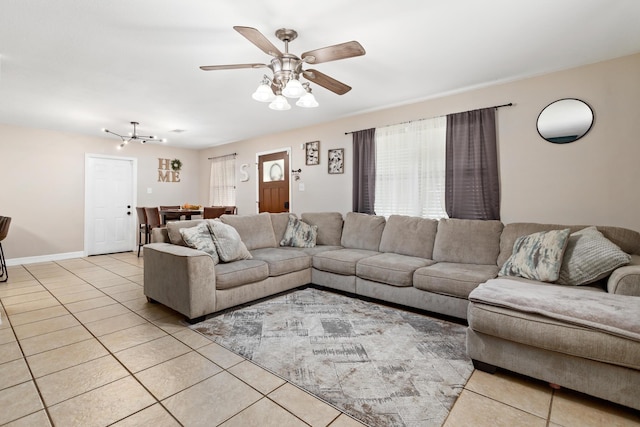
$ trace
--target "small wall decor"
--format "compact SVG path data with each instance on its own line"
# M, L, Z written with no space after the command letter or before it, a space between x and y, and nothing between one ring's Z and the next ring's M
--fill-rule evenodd
M344 148L338 149L332 149L328 150L328 174L340 174L344 173Z
M307 142L305 145L306 161L306 165L319 165L319 145L320 141L315 141L311 142Z
M158 158L158 182L180 182L180 170L182 163L177 159L172 160L163 158ZM179 162L174 166L174 162Z
M249 181L249 174L247 170L249 166L249 164L245 164L247 163L243 164L242 164L240 168L241 179L240 180L241 182L245 182Z

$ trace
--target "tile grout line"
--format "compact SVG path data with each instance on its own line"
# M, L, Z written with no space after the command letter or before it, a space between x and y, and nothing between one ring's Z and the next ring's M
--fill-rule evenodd
M30 380L33 384L37 391L40 402L49 422L52 426L55 425L49 412L48 407L45 402L42 393L31 368L30 364L28 362L20 341L17 336L15 332L14 326L10 319L8 313L6 317L18 346L22 355L22 359L27 367L31 378ZM8 421L11 422L16 421L32 415L37 413L40 410L24 415L14 420ZM25 268L25 269L38 283L42 284L29 270ZM5 313L7 313L5 306L0 298L0 305Z
M123 365L120 361L99 339L93 332L88 329L85 324L72 313L56 296L52 294L48 287L43 283L27 268L25 269L40 285L44 287L51 296L91 335L107 352L112 357L123 367L128 374L150 394L150 396L166 410L160 401L143 385L127 367ZM53 420L49 412L49 407L45 402L39 386L29 364L19 339L15 333L14 327L8 318L13 333L21 352L26 365L29 370L33 383L36 388L43 407L46 412L50 423L54 426ZM72 274L91 286L95 289L100 290L91 283L86 281L86 280L64 266L54 261L52 263L56 265L60 268ZM122 379L121 377L120 379L109 382L100 386L84 392L80 394L56 403L55 405L51 405L51 407L72 399L86 393L97 389L106 385L111 384ZM115 304L120 304L128 310L137 315L134 311L115 300L106 294L104 295L114 300ZM47 374L48 375L58 372L60 372L73 367L73 366L63 369ZM85 363L88 363L97 359L93 359L82 363L74 365L75 367ZM101 266L91 263L95 266L107 271L111 271ZM155 403L152 404L136 412L136 413L146 409L154 405ZM130 414L120 420L114 421L116 422L120 421L134 414ZM76 343L72 343L65 346L57 347L58 348L63 348ZM167 410L168 413L175 419L175 418L171 412ZM142 318L149 323L151 323L149 320L140 316ZM17 418L20 419L32 414L28 414L23 417ZM182 425L177 419L175 420L181 425ZM84 311L88 311L93 309L83 310ZM64 328L61 330L68 329L69 328ZM89 340L81 340L85 342ZM40 354L45 352L35 353ZM37 311L36 309L31 311ZM40 335L46 335L45 333ZM124 278L124 276L119 276Z

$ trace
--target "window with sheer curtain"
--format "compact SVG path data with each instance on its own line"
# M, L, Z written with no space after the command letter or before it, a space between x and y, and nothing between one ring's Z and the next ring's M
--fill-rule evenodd
M378 128L375 134L376 156L375 213L387 217L393 214L439 219L447 216L445 202L446 132L446 117L444 116Z
M235 155L216 157L211 160L210 185L210 191L209 204L212 206L236 206L236 162Z

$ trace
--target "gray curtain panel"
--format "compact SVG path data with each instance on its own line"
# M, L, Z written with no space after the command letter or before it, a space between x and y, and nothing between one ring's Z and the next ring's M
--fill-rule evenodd
M374 214L376 166L375 128L358 131L352 133L353 143L353 211L361 213Z
M498 166L496 140L495 108L488 108L447 115L446 150L446 171L445 200L446 210L449 218L495 220L500 220L500 188L498 174Z

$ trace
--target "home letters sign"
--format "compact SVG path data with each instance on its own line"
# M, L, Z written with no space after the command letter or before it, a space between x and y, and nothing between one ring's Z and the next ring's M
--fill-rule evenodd
M173 170L171 166L171 159L158 158L158 182L180 182L180 170Z

